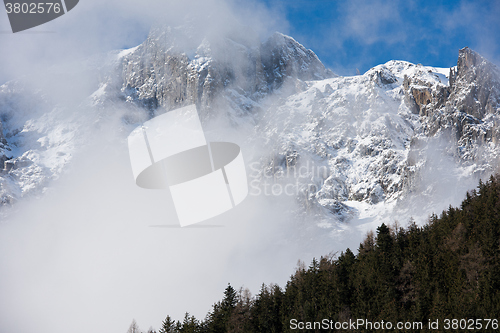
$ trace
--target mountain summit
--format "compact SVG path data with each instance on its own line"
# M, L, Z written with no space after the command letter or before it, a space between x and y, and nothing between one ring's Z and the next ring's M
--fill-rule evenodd
M299 80L317 80L331 77L335 75L323 65L314 52L305 48L291 37L278 33L273 34L266 42L262 43L255 36L242 34L224 37L205 37L196 45L198 41L190 35L190 27L166 28L155 27L151 31L146 41L138 47L121 53L119 64L121 80L113 80L115 92L119 90L124 98L152 110L161 107L168 110L194 103L206 116L218 109L228 107L241 111L248 111L261 99L280 87L288 81Z

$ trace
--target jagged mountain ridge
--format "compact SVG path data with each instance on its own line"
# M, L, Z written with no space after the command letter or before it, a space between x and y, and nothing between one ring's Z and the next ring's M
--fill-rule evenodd
M304 200L310 208L312 203L319 202L319 207L343 219L348 215L349 210L360 210L359 201L373 205L393 203L402 206L417 206L407 201L417 194L427 199L427 205L435 199L445 181L464 181L473 175L484 178L497 169L499 150L497 145L500 104L498 100L499 77L497 68L474 51L465 48L460 50L457 67L449 69L434 68L401 61L392 61L372 68L363 75L351 77L339 77L308 83L309 87L287 98L285 103L272 106L273 110L266 113L260 127L277 153L269 160L262 161L270 173L309 164L311 160L317 165L327 167L327 174L310 173L300 185ZM429 183L429 174L434 174L438 178ZM319 190L312 192L307 189L312 185Z
M335 75L326 68L312 51L305 48L292 38L276 32L263 44L255 37L244 35L223 38L219 37L203 38L199 44L186 27L175 28L159 26L152 29L146 41L136 48L120 54L118 69L121 73L121 78L117 80L113 72L108 89L114 94L119 90L124 99L152 110L160 107L167 110L194 103L202 113L202 117L211 115L218 109L229 107L242 113L246 112L258 106L257 102L265 96L280 88L286 81L324 79Z
M300 177L298 200L304 204L305 210L344 220L356 213L362 203L371 206L391 203L410 197L417 192L432 192L422 180L432 160L428 158L429 144L440 138L453 138L441 152L453 158L464 177L471 174L486 175L494 170L498 151L499 77L497 68L469 48L460 50L456 69L438 69L396 60L373 68L362 75L351 77L338 77L324 67L315 54L298 43L293 38L277 33L262 44L250 34L242 36L195 38L187 28L160 27L153 28L146 41L137 47L112 54L108 65L101 70L99 88L79 107L78 112L92 109L88 117L99 115L99 110L122 109L143 113L143 120L157 113L196 102L205 119L223 109L237 127L242 121L256 124L253 137L263 138L272 156L262 156L259 160L262 171L275 174L274 181L280 182L280 172L303 165L308 161L327 170L322 174L312 172ZM2 149L3 163L1 195L3 203L10 203L28 194L43 191L71 159L71 154L84 141L85 131L78 131L77 122L57 122L57 107L48 105L40 113L40 104L19 102L19 83L10 82L1 87L0 104L3 126ZM11 120L19 108L26 116L15 121ZM34 100L42 97L31 91L22 91L23 96L32 95ZM46 124L47 119L55 120L54 129Z

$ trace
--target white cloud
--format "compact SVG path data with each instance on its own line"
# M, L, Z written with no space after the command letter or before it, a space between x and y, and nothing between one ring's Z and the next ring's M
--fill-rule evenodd
M165 1L157 0L138 1L134 0L113 0L107 1L87 0L81 2L71 11L59 18L40 26L20 33L12 34L7 19L0 20L0 43L2 50L0 54L0 84L8 80L37 71L44 71L53 64L75 59L83 59L91 55L116 49L131 47L140 44L145 38L153 22L162 22L172 26L182 24L187 17L191 17L191 22L195 22L199 31L206 35L223 33L232 30L236 24L246 25L263 37L273 31L286 29L287 25L286 19L275 10L271 11L257 1L207 0L192 0L188 1L176 0ZM1 16L7 16L5 12L0 12Z
M386 28L390 25L399 25L402 23L399 11L399 2L367 1L362 3L351 1L353 2L347 2L343 10L342 20L341 18L343 28L341 33L342 39L354 38L368 45L381 41L390 44L398 42L404 42L406 39L406 34L404 30L399 30L391 29L389 34Z

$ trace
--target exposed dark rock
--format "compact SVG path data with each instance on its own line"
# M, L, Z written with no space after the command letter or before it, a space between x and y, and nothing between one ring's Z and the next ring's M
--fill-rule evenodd
M420 111L420 115L424 115L423 114L422 112L425 106L431 103L432 97L431 89L427 87L411 87L410 90L411 95L417 106L419 111Z
M474 163L486 165L481 172L486 173L493 170L487 169L491 162L484 162L483 149L489 144L496 144L500 138L500 131L498 126L500 122L500 71L496 66L477 53L467 48L460 49L456 68L450 68L449 81L449 86L436 85L432 86L416 79L404 78L403 87L405 94L405 102L413 113L418 109L422 126L422 133L425 139L415 139L411 141L407 159L407 168L405 172L405 191L411 192L422 177L418 168L424 171L426 144L427 140L439 134L449 150L446 154L450 154L459 163ZM417 166L419 160L421 164Z
M9 159L4 161L4 170L7 172L28 166L34 163L33 162L33 161L25 157L18 157L20 158L13 159Z
M460 112L464 112L481 120L487 114L494 114L499 112L500 104L500 73L498 68L493 64L471 49L465 47L459 51L456 74L454 73L451 82L451 92L450 101L455 108Z
M291 37L275 32L261 47L261 61L267 85L272 89L280 88L285 78L292 77L302 80L319 80L334 76L333 72L325 68L314 52L305 48Z

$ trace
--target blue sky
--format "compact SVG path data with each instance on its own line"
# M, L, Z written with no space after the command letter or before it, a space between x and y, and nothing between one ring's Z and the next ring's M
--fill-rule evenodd
M284 15L288 23L288 33L304 45L313 50L326 65L340 75L352 75L356 73L356 68L363 72L376 65L394 59L442 67L449 67L456 64L459 49L467 45L498 64L500 57L500 1L495 0L489 1L379 1L293 0L261 0L266 6Z

